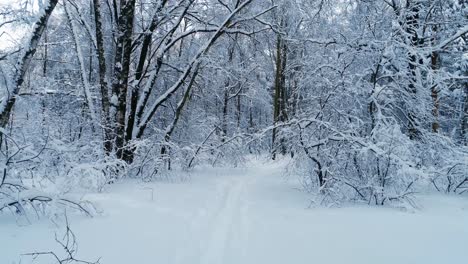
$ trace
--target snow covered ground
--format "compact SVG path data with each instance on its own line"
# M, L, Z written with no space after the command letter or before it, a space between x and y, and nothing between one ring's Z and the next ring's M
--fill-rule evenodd
M354 206L341 208L317 208L307 209L309 202L306 194L298 191L295 180L286 181L282 164L252 162L244 168L231 169L201 168L193 172L190 181L174 183L144 183L128 182L112 185L103 193L86 195L86 198L98 204L103 210L103 214L92 218L70 216L71 227L77 235L79 246L78 257L91 261L101 257L101 264L255 264L293 264L330 263L343 264L468 263L468 201L466 197L433 195L418 197L422 208L414 212L405 212L398 209ZM4 213L0 218L0 264L20 263L20 254L36 251L58 250L57 245L54 241L54 232L63 232L48 220L31 220L32 224L24 225L24 219L17 220ZM35 263L52 263L44 259ZM29 263L24 256L21 263Z

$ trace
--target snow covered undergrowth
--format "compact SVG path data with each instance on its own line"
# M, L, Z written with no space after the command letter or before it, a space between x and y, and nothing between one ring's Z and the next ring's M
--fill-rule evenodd
M103 214L92 218L70 215L70 224L77 236L79 249L77 257L91 261L101 258L100 264L173 264L219 264L328 263L347 264L464 263L468 262L468 199L464 196L418 196L421 210L406 212L392 208L353 206L341 208L309 208L308 194L298 191L299 186L295 180L283 178L284 164L265 163L257 161L251 163L244 168L200 168L193 172L189 181L174 183L148 183L126 182L112 185L103 193L90 194L85 196L103 209ZM54 240L54 232L61 234L63 229L46 220L32 220L32 224L24 225L24 219L15 220L12 216L3 213L0 217L0 264L20 263L20 254L38 251L60 250ZM34 263L51 263L48 258L39 259ZM29 263L24 256L21 263Z

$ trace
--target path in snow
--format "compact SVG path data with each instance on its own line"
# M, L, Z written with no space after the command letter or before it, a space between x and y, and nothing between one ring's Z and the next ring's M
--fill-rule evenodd
M285 182L283 164L252 162L246 168L226 169L200 168L194 172L190 181L182 183L124 183L112 185L106 193L87 195L87 198L99 204L104 209L104 214L91 219L78 216L71 217L72 227L79 239L79 256L89 260L101 257L101 264L263 264L293 264L328 263L345 264L466 263L468 259L468 201L465 197L421 196L422 211L410 213L388 208L351 207L328 209L324 208L306 209L308 204L307 195L297 190L298 185L293 179ZM53 240L56 227L48 221L31 219L32 225L17 225L25 219L16 220L4 215L0 215L0 264L18 263L20 253L58 249ZM46 259L35 263L50 263Z
M210 223L211 229L207 234L208 240L206 247L202 253L201 263L211 264L220 263L225 263L233 257L239 256L241 252L239 252L230 258L226 258L229 252L236 252L236 249L241 249L247 245L247 241L244 237L246 228L246 221L241 220L246 218L246 212L242 209L247 207L246 201L241 198L247 194L246 189L247 187L244 179L236 178L222 181L218 195L219 199L217 208L213 210L214 214L214 218L206 221Z

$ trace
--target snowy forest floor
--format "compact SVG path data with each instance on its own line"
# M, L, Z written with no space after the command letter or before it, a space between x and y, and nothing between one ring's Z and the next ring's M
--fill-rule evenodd
M293 177L285 178L284 163L253 161L242 168L200 168L190 173L190 177L187 181L147 183L127 181L109 186L103 193L87 194L85 198L96 203L104 213L91 218L69 214L70 225L77 236L79 250L76 257L90 261L100 260L100 264L198 264L218 264L329 263L346 264L467 263L468 259L468 201L466 197L435 195L417 196L421 208L410 212L392 208L373 207L352 205L339 208L308 207L310 203L307 193L299 191L300 185ZM26 257L19 257L23 253L54 250L61 252L54 240L54 233L62 234L63 228L46 219L37 220L30 214L30 223L3 213L0 217L0 263L29 263ZM38 259L35 263L51 263L49 258Z

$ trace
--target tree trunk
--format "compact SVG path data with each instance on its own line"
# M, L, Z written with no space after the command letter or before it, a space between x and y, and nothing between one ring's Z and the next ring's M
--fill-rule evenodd
M406 17L406 32L410 37L409 44L412 49L408 53L409 62L408 63L408 77L409 81L407 91L409 95L408 102L408 111L407 115L408 123L408 132L410 139L414 140L419 139L421 135L419 119L416 113L417 106L413 105L416 101L418 83L420 75L418 72L420 61L415 51L422 43L423 39L420 38L418 34L419 27L420 11L420 4L419 0L415 0L413 1L408 1L407 4L408 13Z
M468 82L465 82L464 89L464 104L462 121L461 128L461 132L462 144L466 146L468 146Z
M93 0L93 5L94 13L96 42L99 68L99 79L101 98L101 120L103 128L104 144L104 148L105 152L109 155L112 151L113 147L112 140L112 131L110 119L110 109L109 92L107 79L106 72L107 72L106 65L106 60L104 50L104 39L103 35L101 13L100 0Z
M241 98L242 88L240 88L239 93L237 96L236 114L237 120L237 128L239 129L241 125L241 119L242 109Z
M439 99L438 88L437 84L433 84L431 88L431 95L433 102L433 106L432 113L433 117L432 128L432 132L437 133L439 132L440 125L439 122L439 112L440 104ZM436 71L438 68L439 55L438 52L433 52L431 55L431 67L433 71Z
M136 0L127 0L121 2L119 19L118 20L117 40L114 67L114 75L112 88L111 107L111 115L114 119L114 131L115 149L117 158L127 161L127 158L124 154L125 142L126 106L131 59L132 47L132 40L135 4Z
M44 30L44 41L45 45L44 46L43 67L43 77L46 77L47 73L47 62L48 52L48 48L47 41L48 43L47 26Z
M276 46L276 54L275 63L276 67L275 76L274 89L273 108L273 120L275 125L279 122L285 121L286 115L286 101L285 103L286 95L285 78L286 56L286 45L285 41L278 32ZM276 159L277 149L280 147L283 155L285 153L285 149L283 140L280 140L280 145L276 147L278 128L274 127L272 131L272 160Z
M229 94L229 88L228 90L229 85L229 81L227 81L225 86L223 100L222 120L222 137L221 141L224 142L227 136L228 132L228 122L227 120L228 116L228 112Z

